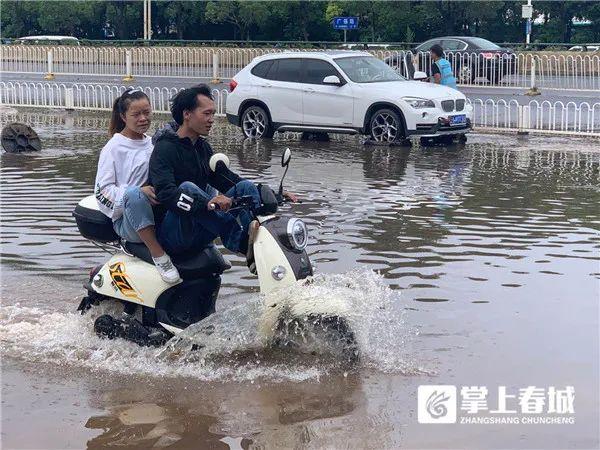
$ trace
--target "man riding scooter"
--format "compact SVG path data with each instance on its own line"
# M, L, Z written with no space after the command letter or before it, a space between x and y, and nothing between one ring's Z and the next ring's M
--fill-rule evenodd
M159 132L149 164L149 181L154 187L158 201L165 209L158 233L159 239L169 253L175 255L204 248L219 235L226 248L235 253L246 254L250 266L249 238L258 223L251 224L252 218L245 209L228 212L232 205L232 197L252 196L257 209L260 205L260 197L257 187L251 182L243 179L225 167L221 171L212 172L209 167L209 160L213 153L211 146L205 139L213 124L216 110L210 89L207 85L198 85L179 92L172 101L171 112L178 127L175 132L170 125ZM296 201L294 194L284 193L291 201ZM214 187L221 193L217 194Z
M281 166L285 169L277 193L264 184L256 186L230 171L228 157L223 154L213 154L211 147L204 139L212 126L215 110L208 86L198 86L183 91L174 98L172 109L173 117L178 125L177 130L160 132L149 165L149 181L154 185L157 199L166 211L158 212L157 235L170 254L183 280L169 284L159 276L146 245L124 241L116 234L110 219L100 211L94 195L90 195L79 201L73 213L82 236L102 247L114 250L108 260L90 270L88 282L84 284L86 292L78 307L82 314L105 301L116 301L123 304L126 314L115 317L106 311L94 320L94 330L99 336L111 339L123 338L141 345L161 346L177 335L186 343L182 331L214 314L221 285L221 274L231 266L211 242L219 235L225 246L232 251L246 254L250 271L257 275L260 292L265 298L257 329L264 344L294 349L308 348L313 352L312 339L319 349L339 349L345 361L355 361L358 356L358 347L351 325L347 320L348 304L342 299L323 299L316 301L311 297L270 295L313 275L313 268L307 252L308 230L301 218L277 214L284 197L295 202L295 195L283 192L283 182L292 155L288 148L282 153ZM222 194L212 193L215 187Z

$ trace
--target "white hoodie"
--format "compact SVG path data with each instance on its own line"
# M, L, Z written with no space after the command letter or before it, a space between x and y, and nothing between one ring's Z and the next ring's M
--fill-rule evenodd
M147 181L148 175L149 159L154 148L149 135L139 140L134 140L126 137L119 133L115 133L101 151L95 183L95 196L100 209L103 213L114 221L120 218L123 213L123 196L127 187L132 186L142 187Z

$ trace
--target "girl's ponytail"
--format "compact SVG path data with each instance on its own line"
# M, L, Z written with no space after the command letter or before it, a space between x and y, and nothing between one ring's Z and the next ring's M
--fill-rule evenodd
M109 137L111 137L116 133L121 132L125 127L125 123L120 115L122 114L120 105L121 103L122 97L120 96L116 98L113 104L112 110L109 127Z

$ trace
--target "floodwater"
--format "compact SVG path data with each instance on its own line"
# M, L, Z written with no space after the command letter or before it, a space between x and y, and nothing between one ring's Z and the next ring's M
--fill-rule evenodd
M103 261L106 254L80 237L70 213L79 199L91 193L99 151L106 140L106 120L100 116L21 112L1 119L32 123L45 145L41 154L1 155L2 259L2 310L0 316L0 347L2 354L2 448L418 448L595 448L599 446L599 369L600 155L598 141L557 137L547 138L473 134L465 146L433 149L363 146L358 138L335 137L329 142L302 141L295 134L280 136L271 142L243 141L238 130L220 122L209 138L215 150L227 153L235 170L246 178L266 180L275 187L283 170L277 164L284 148L290 146L294 155L285 186L304 200L284 213L303 217L310 231L309 253L319 275L307 294L346 298L351 306L362 360L350 370L329 359L263 348L245 337L255 327L262 304L255 279L247 271L241 258L226 253L234 268L226 273L214 320L231 338L225 346L216 345L210 358L164 358L159 351L124 342L99 340L92 331L93 315L80 316L75 312L89 268ZM421 385L479 386L488 388L488 410L474 415L496 418L500 386L514 396L527 387L574 389L573 414L533 414L529 417L569 417L571 424L419 424L416 389ZM509 398L507 404L523 419L517 398ZM459 409L459 420L470 413Z

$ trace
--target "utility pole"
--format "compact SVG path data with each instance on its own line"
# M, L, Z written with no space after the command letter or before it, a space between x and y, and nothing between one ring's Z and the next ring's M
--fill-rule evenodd
M144 36L144 40L150 40L152 35L151 18L151 0L143 0L144 14L144 30L143 34Z

